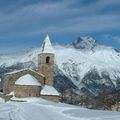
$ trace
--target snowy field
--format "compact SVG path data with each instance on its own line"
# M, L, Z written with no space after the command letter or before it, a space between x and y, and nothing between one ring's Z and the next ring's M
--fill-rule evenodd
M97 110L90 110L83 108L66 104L60 103L56 103L50 102L42 99L30 98L32 99L28 99L27 98L28 102L10 102L4 103L2 99L0 99L0 120L120 120L120 113L118 112L113 112ZM24 100L26 100L25 98Z

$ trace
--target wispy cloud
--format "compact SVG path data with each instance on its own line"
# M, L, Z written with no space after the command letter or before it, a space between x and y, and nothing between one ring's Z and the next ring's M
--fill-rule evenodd
M116 43L120 44L120 36L107 35L105 35L103 36L109 40L113 41L114 42L118 42Z
M120 5L120 1L118 0L115 1L113 0L106 1L102 0L98 0L95 2L89 5L84 5L83 7L79 7L79 0L74 1L74 0L64 0L61 2L40 2L36 1L35 4L25 4L21 5L20 9L15 11L8 14L4 13L5 12L0 12L0 30L1 36L5 36L7 32L8 35L27 34L44 32L48 32L52 31L57 33L61 32L65 34L65 32L90 32L103 31L113 29L117 29L117 31L120 27L120 17L118 13L111 13L107 12L105 15L105 13L101 13L102 11L105 12L104 9L109 6L116 6ZM18 3L14 4L15 5Z
M56 0L1 0L0 3L0 40L3 39L8 40L6 39L18 38L21 36L26 37L26 39L31 36L49 33L62 34L86 33L93 33L100 32L98 33L113 31L120 31L120 17L119 13L120 9L120 0L91 0L93 1L87 0L60 0L62 1Z

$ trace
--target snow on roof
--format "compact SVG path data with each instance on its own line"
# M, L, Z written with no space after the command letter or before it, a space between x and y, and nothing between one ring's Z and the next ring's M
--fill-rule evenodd
M18 73L22 71L31 71L36 73L43 77L44 77L46 76L41 73L36 72L36 71L29 68L25 68L25 69L16 70L12 72L7 73L4 75L10 75Z
M6 73L5 75L15 74L16 73L26 70L30 69L28 68L24 68L26 69L15 70L11 72Z
M41 53L53 53L53 49L49 36L47 35L42 45L41 49Z
M59 96L59 93L58 92L53 86L45 85L43 89L42 89L40 94L43 95L55 95Z
M31 75L29 74L27 74L23 76L18 79L15 83L15 85L28 85L41 86L41 85L36 78L35 78Z
M10 92L10 93L5 96L8 96L13 95L14 97L14 94L15 96L14 91Z

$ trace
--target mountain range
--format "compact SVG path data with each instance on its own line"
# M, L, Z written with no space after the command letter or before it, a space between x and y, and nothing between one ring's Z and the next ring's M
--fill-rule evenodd
M120 88L120 52L111 47L106 46L101 44L97 42L94 38L86 36L87 37L80 37L76 40L67 45L61 45L57 44L53 45L53 47L55 55L55 66L54 79L55 77L54 85L56 89L60 89L61 85L63 88L63 86L67 89L72 88L76 89L76 92L80 95L84 94L93 96L97 96L100 91L104 89L108 90L110 93L119 88ZM5 54L0 55L0 76L3 80L5 72L6 73L25 68L30 68L34 69L37 67L38 61L38 55L40 52L40 48L35 48L26 51L14 54L4 55Z

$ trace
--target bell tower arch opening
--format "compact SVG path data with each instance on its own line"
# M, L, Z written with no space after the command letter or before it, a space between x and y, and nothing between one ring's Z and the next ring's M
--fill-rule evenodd
M48 55L46 58L46 64L49 64L50 62L50 57Z

